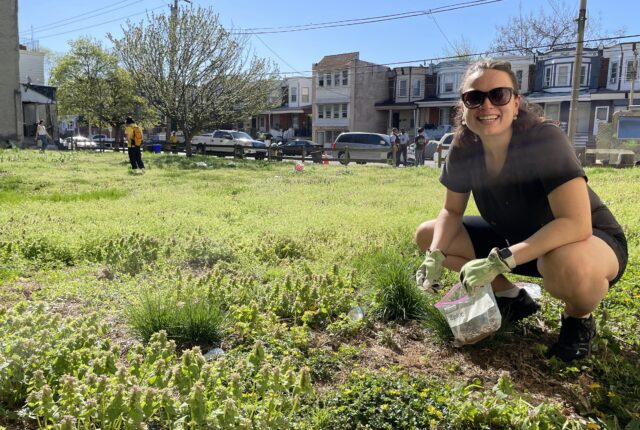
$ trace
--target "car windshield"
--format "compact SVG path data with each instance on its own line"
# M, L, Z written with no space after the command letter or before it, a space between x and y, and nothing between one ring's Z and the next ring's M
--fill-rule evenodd
M251 140L252 138L247 133L243 132L232 132L233 138L236 139L247 139Z

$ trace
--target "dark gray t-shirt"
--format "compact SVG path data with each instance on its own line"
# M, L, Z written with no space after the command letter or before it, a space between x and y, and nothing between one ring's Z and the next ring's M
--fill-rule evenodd
M513 243L521 242L532 235L543 226L554 219L547 196L557 187L577 177L588 179L565 133L552 123L543 123L518 136L512 137L503 169L497 176L491 177L487 172L484 159L484 152L481 144L471 144L464 147L452 145L439 181L449 190L460 193L472 192L476 204L483 219L487 221L496 232ZM592 226L613 235L622 234L622 229L609 210L592 190L588 187L592 218Z

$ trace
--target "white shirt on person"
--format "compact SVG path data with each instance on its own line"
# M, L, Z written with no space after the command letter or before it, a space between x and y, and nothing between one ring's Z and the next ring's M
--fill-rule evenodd
M37 135L39 136L44 135L44 136L48 135L48 134L44 125L40 124L37 127Z

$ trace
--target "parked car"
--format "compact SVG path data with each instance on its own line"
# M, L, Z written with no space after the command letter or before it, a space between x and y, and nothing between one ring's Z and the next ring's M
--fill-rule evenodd
M267 150L265 143L251 138L247 133L233 130L217 130L211 133L207 133L193 137L192 142L192 147L194 147L197 153L203 154L210 153L221 156L230 155L234 155L239 148L241 148L243 155L252 157L256 159L262 159L266 158Z
M346 164L350 161L354 161L358 163L373 162L389 162L392 158L392 149L389 136L384 134L363 132L344 132L339 135L331 147L333 157L339 160L342 164ZM347 160L347 146L349 150L349 160Z
M428 140L440 140L445 134L453 131L452 125L442 125L436 126L432 124L425 124L424 129Z
M446 159L450 146L453 141L453 139L454 133L446 133L439 141L437 145L441 150L441 158L442 160ZM434 157L435 160L435 154L433 157Z
M115 138L111 138L104 134L94 134L91 139L99 145L99 147L103 148L107 148L109 149L113 147L113 143L115 142Z
M61 149L98 149L98 144L94 141L84 136L79 135L65 138L60 141Z
M314 152L322 151L323 147L322 145L315 142L309 140L299 139L294 139L296 140L291 140L285 143L281 143L278 147L281 151L282 155L289 156L301 156L304 149L306 152L306 156L310 156Z

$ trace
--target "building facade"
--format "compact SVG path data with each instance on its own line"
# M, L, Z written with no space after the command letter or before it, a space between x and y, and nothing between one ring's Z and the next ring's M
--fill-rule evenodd
M375 108L376 103L383 101L388 97L388 75L391 70L387 67L360 60L358 52L324 56L320 62L313 65L312 106L312 140L322 144L333 142L340 133L348 131L364 131L385 133L387 120L385 114Z
M0 3L0 26L3 30L3 35L0 39L0 50L3 60L0 64L0 108L0 147L9 147L22 145L23 136L23 128L22 106L19 73L19 45L17 16L18 12L18 0L5 0Z

